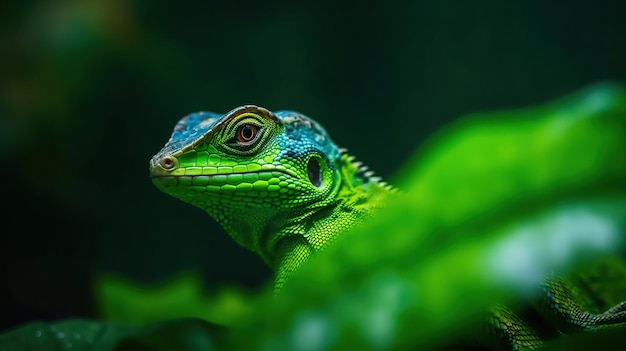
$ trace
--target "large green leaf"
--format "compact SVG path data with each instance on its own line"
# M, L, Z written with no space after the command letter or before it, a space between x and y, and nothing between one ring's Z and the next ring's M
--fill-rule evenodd
M356 345L377 349L434 345L450 338L453 331L463 331L465 324L477 322L489 305L498 302L524 299L532 293L547 270L564 272L577 263L591 264L593 258L617 251L621 247L626 220L626 94L622 88L614 85L597 85L560 101L536 108L472 116L442 132L432 144L413 159L399 177L405 195L396 199L374 220L356 228L306 265L287 285L279 298L263 300L259 307L262 312L244 328L246 335L256 335L258 345L270 344L293 350L341 349ZM306 337L316 333L317 344Z
M532 108L467 116L439 133L417 153L396 176L395 183L404 191L372 220L352 229L330 247L305 264L276 297L269 289L249 298L250 304L227 317L228 332L213 331L208 340L224 349L258 350L415 349L444 346L457 338L477 338L486 314L493 304L502 302L514 307L531 300L546 271L553 271L570 277L584 306L592 311L599 311L626 298L626 267L624 263L626 219L626 90L618 84L598 84L554 102ZM148 321L157 317L124 316L124 306L138 306L136 285L107 279L101 281L103 309L109 318L128 322ZM190 293L186 306L159 317L191 315L214 320L210 315L191 312L190 306L204 306L205 310L222 311L217 299L212 307L205 296ZM164 329L184 338L187 330L175 321ZM18 330L0 337L0 344L25 334ZM141 340L156 340L158 335L143 333ZM152 294L155 302L173 290ZM103 343L100 349L112 349L119 344ZM622 334L612 333L611 337L626 341ZM185 289L186 280L180 280L178 289ZM118 338L128 340L122 330ZM602 338L590 333L586 338Z

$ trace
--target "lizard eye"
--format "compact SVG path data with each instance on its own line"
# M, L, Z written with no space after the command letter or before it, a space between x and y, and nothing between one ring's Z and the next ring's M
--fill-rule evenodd
M255 125L246 123L239 126L236 131L235 137L238 142L246 144L250 143L255 140L258 134L259 127Z

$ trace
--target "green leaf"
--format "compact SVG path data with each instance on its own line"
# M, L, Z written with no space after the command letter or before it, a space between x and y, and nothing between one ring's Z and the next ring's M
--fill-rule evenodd
M72 319L53 323L34 322L6 332L0 336L0 349L5 350L92 350L111 350L118 337L127 333L130 329L121 325L109 324L103 324L93 321L77 319Z
M216 350L221 339L218 335L223 333L223 327L198 319L186 318L139 326L132 326L113 323L107 323L78 319L67 320L54 323L47 323L35 322L9 331L0 336L0 350L7 351L17 350L21 351L40 350L78 351L85 350L102 351L149 350L153 351L164 350Z

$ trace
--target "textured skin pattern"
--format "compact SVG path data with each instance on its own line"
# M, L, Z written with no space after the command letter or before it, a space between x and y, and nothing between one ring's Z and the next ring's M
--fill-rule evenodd
M531 327L521 317L506 306L496 306L493 310L491 315L487 333L490 337L478 340L478 344L496 350L532 350L539 349L543 346L543 342L538 333L538 328L544 328L543 333L548 332L547 336L551 337L561 334L568 334L585 331L592 331L606 328L621 327L626 323L626 302L621 302L602 313L594 314L583 310L572 292L573 288L568 282L553 274L549 274L540 288L532 310L538 315L542 326Z
M486 342L489 347L496 350L511 350L536 349L540 348L543 344L541 340L529 325L511 310L504 306L496 306L493 310L488 324L487 333L490 337L486 338Z
M595 314L589 313L583 310L577 302L572 291L574 287L570 287L566 281L552 274L546 280L542 288L541 294L542 298L537 300L537 304L536 309L550 326L562 333L568 333L600 329L618 324L626 323L626 301L618 304L603 313Z
M280 111L273 113L259 106L246 105L222 115L204 112L190 114L178 122L169 141L150 161L150 171L154 184L165 193L201 208L218 221L235 241L259 254L276 272L276 290L280 289L290 275L315 252L332 243L338 234L373 214L395 190L336 146L323 128L313 120L294 111ZM626 323L626 303L620 303L602 314L590 314L581 309L564 281L551 275L542 287L535 309L554 334L590 330ZM508 350L535 349L542 345L540 337L514 312L504 306L497 306L490 315L486 337L471 341L481 347Z

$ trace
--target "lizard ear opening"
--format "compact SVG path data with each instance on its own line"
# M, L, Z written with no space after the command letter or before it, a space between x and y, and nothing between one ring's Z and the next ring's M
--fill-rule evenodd
M312 157L308 159L307 167L307 171L309 179L311 182L315 187L319 187L322 183L322 175L320 166L319 161L317 158Z

